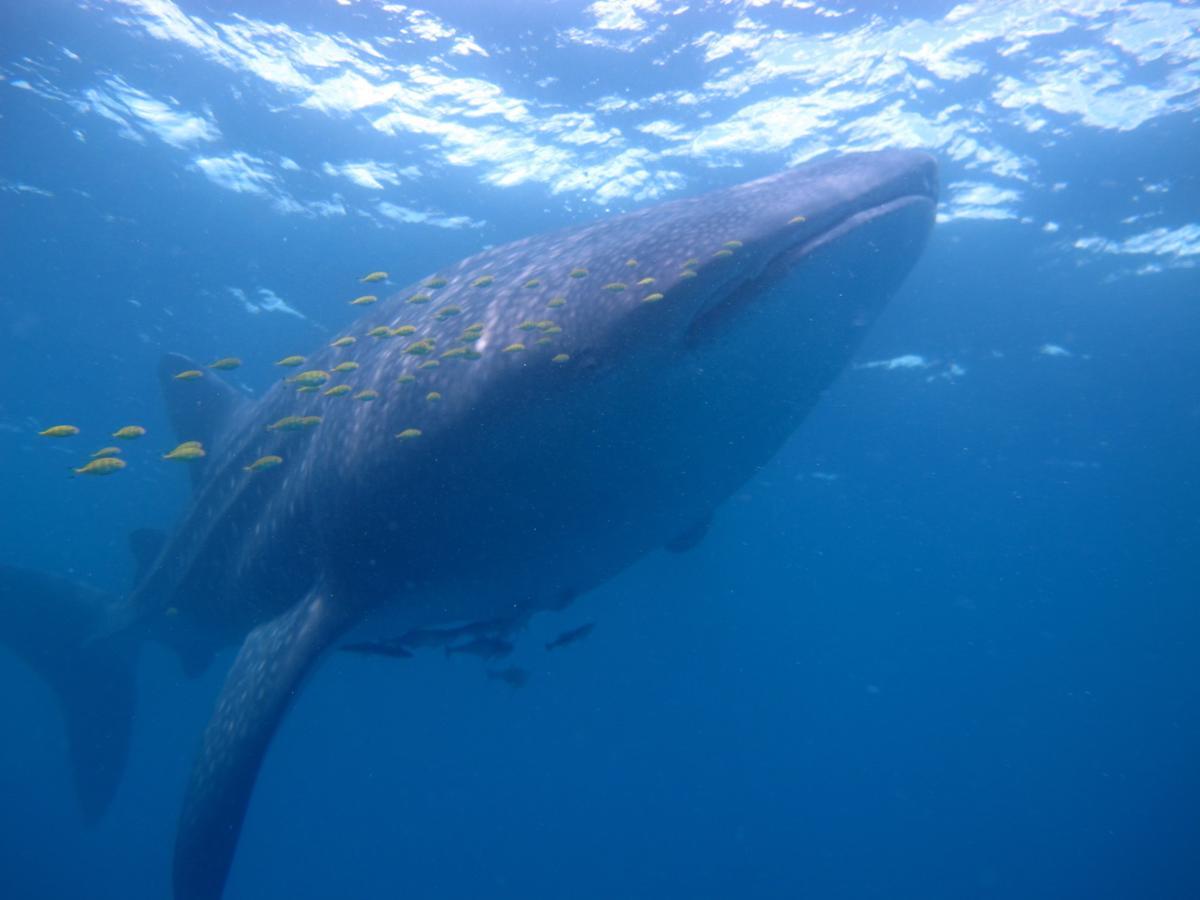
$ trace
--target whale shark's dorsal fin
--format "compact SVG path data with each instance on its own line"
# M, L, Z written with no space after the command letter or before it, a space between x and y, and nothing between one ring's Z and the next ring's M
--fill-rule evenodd
M250 631L229 673L207 727L186 794L176 842L173 879L175 900L220 900L256 776L271 739L308 671L351 621L350 604L322 582L291 610Z
M208 446L214 441L243 400L242 396L215 372L206 370L187 357L177 353L166 353L159 362L159 379L172 428L178 441L197 440ZM203 459L188 464L195 484L202 467ZM187 371L202 371L202 375L196 378L181 380L175 376Z

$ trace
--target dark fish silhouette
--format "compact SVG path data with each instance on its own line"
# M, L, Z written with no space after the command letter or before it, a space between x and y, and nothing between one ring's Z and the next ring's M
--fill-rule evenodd
M545 649L548 651L580 641L589 635L595 627L595 623L588 623L563 632L549 642L545 644Z
M522 668L515 666L511 666L501 670L488 670L487 675L489 679L501 681L516 689L522 687L527 683L529 676L529 672Z
M412 658L413 653L401 644L391 640L364 642L344 645L341 649L346 652L368 655L378 655L403 659Z

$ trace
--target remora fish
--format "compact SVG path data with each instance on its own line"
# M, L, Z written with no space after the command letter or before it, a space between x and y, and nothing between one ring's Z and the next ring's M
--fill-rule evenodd
M210 453L190 467L195 498L169 536L135 535L140 573L132 592L120 599L53 577L0 568L0 638L53 685L64 709L78 795L88 818L97 818L112 799L124 764L132 714L136 644L153 639L175 648L188 671L199 672L221 645L240 645L200 746L178 827L173 875L176 900L214 900L221 895L253 786L269 743L304 678L343 636L369 640L415 628L533 614L556 608L696 527L773 456L851 358L861 338L919 256L934 219L937 166L921 152L887 151L816 161L764 179L581 227L498 246L436 273L437 298L422 304L405 303L423 288L414 284L375 305L353 334L380 320L412 324L430 353L468 344L474 350L432 366L403 341L372 341L356 355L358 383L381 394L374 403L331 403L281 383L256 402L243 399L213 374L188 382L173 377L197 364L174 355L164 359L160 374L177 437L200 440ZM288 478L264 479L243 467L264 454L289 459ZM321 402L322 427L295 431L267 425L309 412ZM338 349L321 348L306 361L325 372L338 363ZM460 342L464 323L485 323L481 334ZM414 374L424 391L396 384ZM688 460L688 479L679 480L680 458Z

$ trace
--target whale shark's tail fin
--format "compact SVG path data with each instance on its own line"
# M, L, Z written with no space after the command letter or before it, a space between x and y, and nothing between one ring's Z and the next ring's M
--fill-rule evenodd
M65 579L0 565L0 644L8 647L51 685L63 711L77 797L83 817L89 824L99 819L110 803L123 770L129 742L136 691L134 672L136 644L129 632L113 632L119 606L116 597Z

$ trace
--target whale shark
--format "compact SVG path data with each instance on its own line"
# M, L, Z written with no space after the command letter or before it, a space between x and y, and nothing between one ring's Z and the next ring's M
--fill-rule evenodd
M274 734L303 683L338 644L370 648L422 630L471 628L502 643L538 612L558 610L656 549L686 550L700 541L715 510L773 457L830 386L919 257L935 220L937 163L922 151L890 150L820 159L744 184L492 248L435 272L369 306L339 340L307 357L305 369L254 399L226 385L216 373L180 380L195 364L171 353L159 369L170 420L180 440L200 441L207 454L192 464L192 500L170 532L137 531L131 538L139 575L123 597L15 567L0 568L0 641L50 682L65 716L75 787L86 819L101 816L119 784L130 738L137 649L149 640L172 647L187 673L199 673L221 647L239 647L199 744L178 824L172 877L176 900L214 900L221 897L255 781ZM281 460L267 469L252 464L266 455Z

